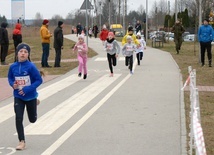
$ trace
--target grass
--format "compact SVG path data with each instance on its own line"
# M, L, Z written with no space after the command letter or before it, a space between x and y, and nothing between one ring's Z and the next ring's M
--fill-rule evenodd
M188 76L188 66L192 66L193 69L196 69L197 78L196 82L198 86L214 86L214 69L206 66L204 67L200 67L199 58L199 46L197 42L183 42L180 54L178 55L176 54L174 42L168 42L164 43L164 47L159 49L169 52L172 56L178 65L180 69L181 73L183 77L184 82ZM214 120L214 92L199 92L200 105L201 111L201 121L204 135L205 139L205 144L208 155L214 154ZM39 27L31 28L26 27L22 29L23 35L23 40L30 45L32 49L31 56L32 61L40 61L42 53L41 44L39 34ZM62 62L60 69L52 68L48 68L42 69L40 63L35 64L41 70L45 70L46 74L55 75L59 75L64 74L77 66L79 62ZM65 39L64 42L64 48L62 52L62 59L76 59L76 55L72 53L71 48L75 43L69 40ZM189 133L189 124L190 120L189 116L190 106L189 93L187 90L184 95L185 95L185 99L186 121L187 130ZM12 63L14 59L14 53L13 46L14 45L10 44L10 54L7 58L8 63ZM0 68L1 70L0 77L6 77L9 66L1 66ZM53 48L53 37L51 43L51 47L49 60L54 60L55 52ZM71 29L69 26L65 26L63 30L64 34L69 34ZM89 50L89 57L94 57L97 53L90 49ZM148 46L151 46L151 42L150 39L147 43ZM49 31L53 32L54 28L53 26ZM12 29L8 29L10 34L12 34ZM122 38L116 38L120 41ZM53 62L49 64L53 66ZM205 61L207 63L207 56ZM12 40L9 41L12 42Z

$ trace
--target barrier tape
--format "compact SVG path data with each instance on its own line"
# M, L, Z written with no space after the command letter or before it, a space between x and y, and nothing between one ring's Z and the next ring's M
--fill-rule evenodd
M180 89L183 91L187 85L188 83L189 85L190 79L190 74L186 80L184 86Z
M206 150L204 140L203 131L201 125L197 116L197 113L194 112L193 117L193 128L194 136L196 147L196 149L198 153L198 155L207 155L206 152Z

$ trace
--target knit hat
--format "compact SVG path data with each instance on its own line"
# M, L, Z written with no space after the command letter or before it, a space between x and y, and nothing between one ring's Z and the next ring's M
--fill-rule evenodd
M58 25L59 27L64 23L62 21L58 21Z
M209 19L206 18L203 20L209 22Z
M132 26L128 28L128 31L133 31L133 27Z
M21 43L17 46L16 53L17 53L22 49L26 49L28 51L29 55L31 50L29 45L25 43Z
M45 25L50 22L48 21L50 20L45 19L44 19L42 24Z
M141 33L139 32L138 31L137 36L141 36Z
M84 35L80 34L82 35L78 35L78 39L81 38L84 40Z
M109 32L108 35L108 37L111 36L114 38L115 36L113 32Z
M103 29L106 29L107 28L105 24L103 25Z

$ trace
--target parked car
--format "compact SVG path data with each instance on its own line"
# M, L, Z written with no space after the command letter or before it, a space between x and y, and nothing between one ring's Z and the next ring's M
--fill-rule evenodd
M165 40L174 41L174 33L168 32L167 32L165 36Z
M194 34L191 34L184 36L183 40L187 42L192 42L196 40L196 35Z

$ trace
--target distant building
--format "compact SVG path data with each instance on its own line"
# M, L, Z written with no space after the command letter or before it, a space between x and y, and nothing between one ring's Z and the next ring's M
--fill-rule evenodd
M11 15L12 23L16 23L18 19L19 19L21 22L25 20L25 0L11 0Z

